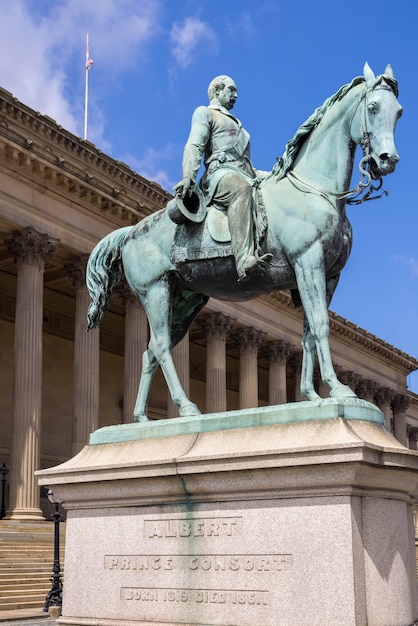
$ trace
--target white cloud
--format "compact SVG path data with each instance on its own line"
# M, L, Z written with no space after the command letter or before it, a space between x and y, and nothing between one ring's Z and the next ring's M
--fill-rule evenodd
M66 47L74 52L79 46L81 33L84 41L86 31L90 33L91 56L100 59L100 63L120 70L135 67L140 60L139 50L160 32L159 19L160 1L156 0L103 0L97 2L87 2L83 0L63 0L51 14L51 19L59 34L57 38L61 45L65 42Z
M91 55L101 69L102 82L100 86L104 94L112 90L116 78L128 70L137 69L146 57L145 49L150 40L159 33L160 0L101 0L97 2L86 2L82 0L64 0L55 3L29 0L0 0L3 53L0 57L0 85L28 106L55 119L57 123L74 133L82 136L83 126L85 42L86 32L90 33ZM92 108L96 107L94 118L96 122L89 135L95 142L99 141L106 123L97 103L91 102Z
M206 23L195 17L189 17L181 22L175 22L172 28L171 35L171 50L177 62L182 68L186 68L191 65L196 58L196 53L203 52L208 50L213 51L216 46L216 36L212 30Z
M416 258L410 257L407 259L407 263L410 268L411 268L413 276L418 276L418 261Z
M418 259L414 257L410 256L409 257L407 256L398 254L394 256L395 261L404 265L407 265L411 270L412 277L418 277Z
M129 155L121 159L146 179L157 182L162 188L171 193L173 187L179 180L171 180L168 173L161 165L161 163L167 163L177 159L179 166L179 179L181 176L181 148L177 147L173 143L169 143L158 149L154 148L150 148L140 157Z
M228 19L226 21L226 27L229 35L235 38L250 38L254 36L256 32L256 30L253 24L250 14L244 11L239 16L234 16L234 20Z
M74 127L75 120L71 112L69 103L64 95L65 76L62 69L51 57L48 52L49 43L51 39L47 26L43 21L35 23L25 6L24 2L18 0L12 3L1 0L0 7L2 14L2 41L3 53L0 57L0 85L11 92L20 100L29 106L56 119L59 123L68 128Z

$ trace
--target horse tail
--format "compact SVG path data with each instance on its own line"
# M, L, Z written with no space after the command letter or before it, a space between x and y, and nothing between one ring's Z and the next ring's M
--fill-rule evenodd
M92 300L89 306L87 314L87 331L99 326L106 309L111 299L113 290L123 275L123 269L121 257L121 252L124 241L133 226L127 226L112 232L101 240L95 247L91 253L87 264L86 275L86 285Z

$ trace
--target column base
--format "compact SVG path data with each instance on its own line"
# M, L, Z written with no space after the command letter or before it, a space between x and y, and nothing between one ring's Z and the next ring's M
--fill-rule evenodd
M37 521L45 521L45 518L42 513L41 509L35 508L29 508L19 507L7 511L4 520L21 521L26 521L30 522Z

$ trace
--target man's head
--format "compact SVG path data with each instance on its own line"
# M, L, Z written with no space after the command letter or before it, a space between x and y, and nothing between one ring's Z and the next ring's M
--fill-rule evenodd
M215 104L217 103L229 110L232 109L238 96L236 85L232 78L225 75L220 75L213 79L209 85L208 90L208 96L211 104Z

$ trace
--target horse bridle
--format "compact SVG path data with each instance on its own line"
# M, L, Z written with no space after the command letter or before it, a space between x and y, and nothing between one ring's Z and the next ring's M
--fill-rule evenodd
M380 80L371 87L366 87L360 95L357 101L354 102L349 124L350 135L351 137L351 128L356 114L361 104L362 105L361 120L361 138L359 142L363 152L363 156L359 163L359 169L361 174L361 178L357 186L341 194L330 191L324 191L304 181L292 171L287 172L287 176L295 179L310 189L328 200L334 206L328 196L332 196L338 200L347 198L347 204L360 204L366 201L380 198L383 194L388 195L388 191L383 191L381 194L373 196L370 194L381 189L383 181L380 175L378 186L371 185L371 174L366 168L372 159L370 147L371 147L370 134L367 129L367 95L378 89L383 89L393 91L390 86L382 85ZM370 186L369 190L362 198L358 197ZM351 196L355 197L349 198Z
M360 204L366 201L380 198L383 195L388 195L388 191L383 191L381 194L372 196L373 192L378 191L382 188L383 182L381 174L378 179L379 182L377 186L371 184L371 173L365 169L372 159L371 150L370 134L367 129L367 95L376 90L385 90L393 92L391 86L387 84L381 84L385 77L380 77L378 81L371 87L365 88L358 101L353 108L349 127L351 136L351 126L356 113L360 105L363 104L361 118L361 130L362 136L359 143L363 152L363 156L359 164L359 169L362 175L362 178L354 191L357 192L355 197L347 200L347 204ZM357 198L369 185L370 187L369 191L361 198Z

